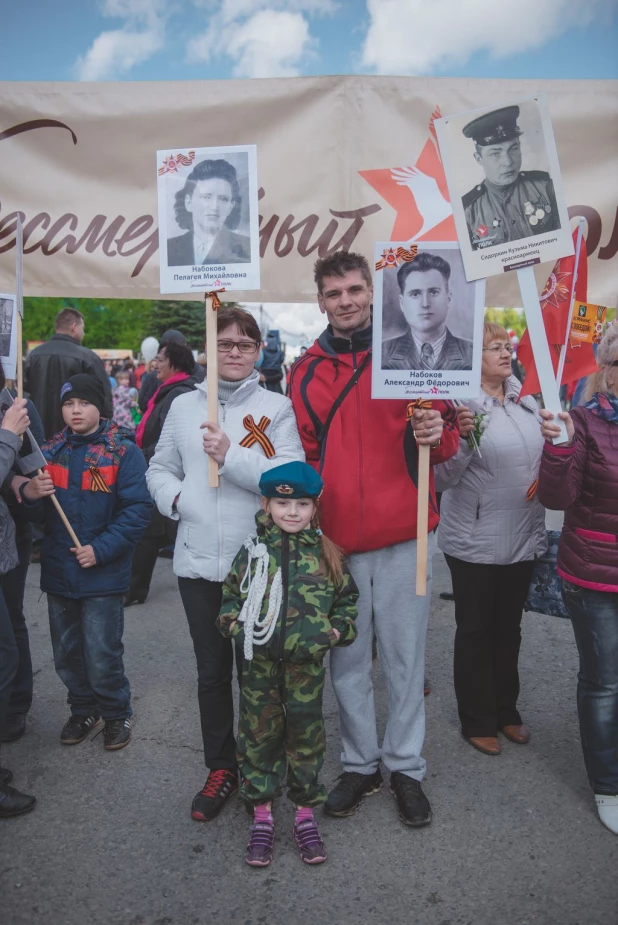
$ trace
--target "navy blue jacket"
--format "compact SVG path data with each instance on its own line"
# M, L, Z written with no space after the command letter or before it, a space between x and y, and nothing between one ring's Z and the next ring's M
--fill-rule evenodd
M150 520L152 504L145 480L146 464L131 432L104 419L98 431L88 436L76 435L66 428L41 447L48 462L47 469L53 479L58 500L82 545L92 545L98 564L84 570L69 549L74 545L51 499L44 499L45 529L41 560L41 589L48 593L75 599L126 593L129 588L133 553Z

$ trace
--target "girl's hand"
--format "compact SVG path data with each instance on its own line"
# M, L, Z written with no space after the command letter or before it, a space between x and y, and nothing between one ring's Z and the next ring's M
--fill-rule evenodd
M553 444L553 439L560 435L560 429L558 425L553 423L555 417L553 413L546 409L541 409L540 414L543 419L541 427L541 432L546 441ZM562 441L559 445L567 445L573 442L575 434L574 426L571 416L566 412L560 412L557 417L565 422L568 437L568 441Z
M29 482L29 480L26 476L14 475L10 483L10 487L16 500L18 504L22 502L22 498L20 492L20 488L22 484Z
M456 408L458 419L461 438L466 439L474 429L474 413L465 406L461 405Z
M219 465L223 465L225 460L226 455L230 447L230 441L226 434L222 431L218 424L211 422L206 422L199 427L206 431L203 435L203 448L205 453L213 458Z
M339 641L341 637L341 633L335 627L331 627L336 636L337 643Z
M13 433L17 436L22 436L29 426L30 422L27 412L25 399L16 399L10 407L6 410L0 427Z

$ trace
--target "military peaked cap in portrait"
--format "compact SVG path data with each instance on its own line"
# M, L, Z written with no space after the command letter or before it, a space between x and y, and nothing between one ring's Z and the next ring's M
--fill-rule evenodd
M512 105L485 114L468 123L463 129L464 136L473 139L475 143L481 146L487 146L509 141L518 137L522 132L516 123L520 113L519 105Z
M313 467L303 462L294 461L273 468L263 473L260 479L259 486L262 495L268 498L318 498L321 494L324 486L322 478Z

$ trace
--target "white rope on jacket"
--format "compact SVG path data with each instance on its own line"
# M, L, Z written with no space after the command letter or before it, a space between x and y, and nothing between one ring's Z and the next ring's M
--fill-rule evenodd
M243 545L248 551L248 564L243 580L240 585L241 594L247 593L238 621L245 623L244 655L247 660L253 660L253 645L266 645L274 633L282 601L282 572L280 566L274 576L270 592L267 612L263 618L259 617L268 583L269 552L265 543L254 543L253 537L249 536ZM252 577L251 566L255 559L255 569Z

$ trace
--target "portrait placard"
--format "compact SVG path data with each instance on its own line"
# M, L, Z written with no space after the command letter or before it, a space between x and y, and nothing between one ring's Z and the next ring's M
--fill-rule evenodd
M17 352L17 302L15 294L0 293L0 359L6 378L14 380L16 376Z
M158 214L159 222L160 286L161 293L205 292L222 288L229 291L260 289L259 236L256 145L241 146L180 148L157 151Z
M447 399L476 397L480 391L485 281L467 282L460 250L456 243L435 242L405 243L382 242L375 245L372 397L377 398L406 398Z
M468 281L559 259L574 253L566 201L552 126L544 95L540 94L516 102L467 111L436 120L435 125L446 176L456 229Z

